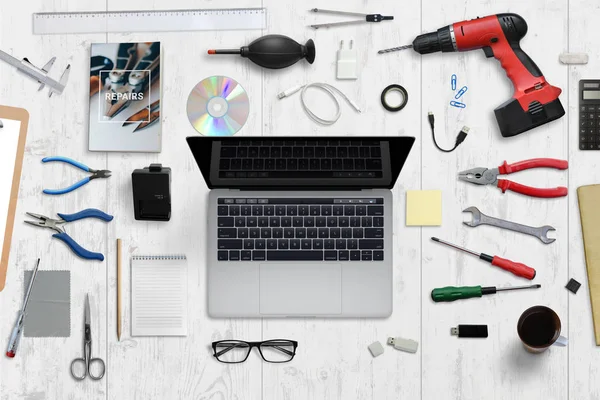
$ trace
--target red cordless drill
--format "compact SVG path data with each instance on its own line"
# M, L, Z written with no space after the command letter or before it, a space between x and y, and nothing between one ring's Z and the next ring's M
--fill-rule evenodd
M513 84L514 90L513 98L499 106L494 111L502 136L511 137L562 117L565 113L559 98L562 89L549 84L536 64L520 47L520 41L525 35L528 29L526 21L520 15L507 13L494 15L456 23L439 29L435 32L419 35L411 45L379 51L383 53L410 48L421 54L426 54L440 51L444 52L467 51L482 48L487 58L493 57L499 60L502 67Z

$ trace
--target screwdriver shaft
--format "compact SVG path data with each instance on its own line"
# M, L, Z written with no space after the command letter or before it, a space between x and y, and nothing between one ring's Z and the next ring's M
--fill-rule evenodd
M435 237L430 238L435 241L446 245L454 248L461 251L466 252L473 255L477 257L480 257L481 253L478 253L462 247L456 245L445 241Z
M496 288L496 291L507 291L516 290L527 289L540 288L541 286L540 284L536 284L534 285L520 286L510 287L500 288Z

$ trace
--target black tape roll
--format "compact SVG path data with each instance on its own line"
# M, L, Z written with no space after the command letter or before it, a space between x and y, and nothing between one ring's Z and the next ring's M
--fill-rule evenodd
M406 89L402 86L397 84L393 84L388 86L382 91L381 96L381 103L385 109L392 112L396 112L402 110L406 105L408 101L408 93ZM386 101L386 97L388 93L393 91L399 92L403 96L403 100L399 106L395 107L390 106Z

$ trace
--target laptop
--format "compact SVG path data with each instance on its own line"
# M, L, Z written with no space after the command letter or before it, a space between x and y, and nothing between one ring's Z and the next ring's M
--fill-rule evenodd
M195 137L187 137L187 142L210 191L207 201L207 288L208 314L213 317L387 317L392 313L393 263L393 199L391 191L414 143L414 137Z

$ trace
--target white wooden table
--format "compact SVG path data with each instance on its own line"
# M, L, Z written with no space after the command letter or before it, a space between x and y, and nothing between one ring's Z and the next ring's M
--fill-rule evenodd
M49 99L7 64L0 64L0 104L26 108L31 116L6 288L0 294L0 338L5 346L23 297L23 270L32 268L37 257L42 257L41 269L71 271L71 336L67 338L24 338L17 359L0 358L0 399L484 399L600 399L599 352L594 343L576 193L578 186L600 182L599 153L578 151L578 80L598 77L600 62L597 39L600 4L595 0L500 0L340 1L244 0L221 2L202 0L55 0L11 1L0 4L0 49L40 64L57 55L56 70L71 62L71 78L63 95ZM409 135L418 138L394 190L394 313L389 319L330 320L209 319L206 312L206 186L183 138L196 134L185 115L186 98L194 85L204 77L220 74L233 77L244 86L251 100L251 114L240 135ZM92 153L87 151L89 43L157 40L163 42L163 151L159 154ZM503 12L516 12L528 20L529 32L521 44L551 83L564 89L560 99L568 113L562 119L511 139L500 137L492 110L511 96L511 85L498 63L481 52L419 55L411 51L380 56L375 50L411 42L416 35L461 20ZM33 36L31 26L33 12L238 7L268 7L268 30L253 31ZM130 338L129 254L186 253L189 259L189 335L184 338ZM459 303L435 304L428 298L432 288L449 285L517 285L525 281L428 240L433 235L491 254L505 255L536 267L541 290L501 294ZM569 171L530 170L514 177L520 182L542 186L569 186L568 198L540 200L460 182L455 177L459 170L537 157L569 159ZM240 46L265 33L283 33L301 42L313 37L318 51L314 66L304 62L280 71L263 70L240 57L207 57L207 48ZM173 214L169 223L134 221L130 172L158 161L173 169ZM276 93L298 84L316 81L334 83L362 106L362 115L343 104L340 121L327 129L316 125L303 114L298 96L278 101ZM21 224L25 211L47 214L78 211L93 206L116 216L110 224L92 220L68 225L69 233L90 248L107 255L104 263L82 261L45 231ZM266 364L254 353L245 364L229 366L214 361L209 342L226 338L253 340L285 337L300 341L294 362L282 365ZM537 303L549 306L558 313L571 344L534 356L523 351L515 330L520 312ZM107 374L101 382L74 382L69 373L69 362L81 353L84 294L91 294L95 354L107 362ZM473 204L488 214L534 225L550 224L557 228L556 243L546 246L534 238L487 227L473 229L463 226L461 210ZM443 226L433 228L405 228L405 191L409 189L443 189ZM54 198L40 194L43 188L62 187L81 178L79 169L40 163L41 158L53 155L69 156L93 167L113 170L112 178L93 182L71 194ZM393 22L315 31L305 26L334 19L307 12L312 6L395 15ZM335 82L335 53L341 40L353 39L359 54L359 81ZM116 239L124 238L125 270L125 330L121 343L116 338ZM401 83L409 92L409 105L399 113L387 113L378 101L382 89L392 83ZM384 343L389 335L418 340L417 354L401 353L387 346L384 355L373 360L366 347L376 339ZM472 131L457 152L445 155L434 148L426 118L427 111L436 112L438 140L447 147L464 124ZM449 329L461 323L488 323L490 334L487 340L465 340L450 336ZM469 86L465 111L449 107L451 74ZM590 52L589 65L566 67L558 62L559 52ZM576 296L563 288L571 276L584 284ZM324 101L323 113L332 107ZM317 93L314 102L326 99Z

